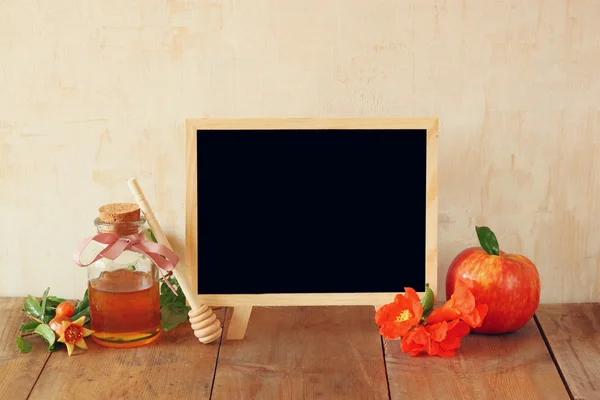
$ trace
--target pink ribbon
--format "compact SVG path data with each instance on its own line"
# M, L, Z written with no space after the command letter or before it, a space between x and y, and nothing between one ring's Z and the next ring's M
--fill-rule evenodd
M120 237L116 235L108 233L100 233L92 237L88 237L78 244L73 254L74 262L81 267L88 266L102 258L111 260L115 260L123 251L128 250L142 254L151 259L154 264L161 270L161 276L163 270L169 272L161 278L171 289L177 296L176 291L166 278L171 275L171 271L175 268L180 258L171 250L163 245L146 240ZM84 249L89 245L90 241L95 241L108 246L98 253L91 262L85 263L81 262L81 255Z

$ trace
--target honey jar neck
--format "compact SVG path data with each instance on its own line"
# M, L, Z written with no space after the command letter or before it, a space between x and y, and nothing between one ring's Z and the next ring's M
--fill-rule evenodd
M106 222L97 217L94 222L98 233L108 233L116 235L120 237L134 237L143 238L144 234L144 226L146 222L145 218L141 217L140 219L134 221L116 222Z

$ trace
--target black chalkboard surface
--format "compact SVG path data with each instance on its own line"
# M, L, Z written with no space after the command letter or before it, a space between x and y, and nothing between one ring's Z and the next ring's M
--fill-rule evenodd
M403 292L405 285L424 292L425 272L423 261L425 246L427 136L425 130L382 129L378 130L197 130L198 244L198 275L204 278L198 282L198 294L322 293L378 292Z
M205 304L243 308L241 320L248 317L252 305L382 305L409 286L422 295L427 282L436 293L437 280L437 119L358 119L193 119L187 121L186 150L186 267L200 300ZM235 335L243 333L246 325L239 323Z

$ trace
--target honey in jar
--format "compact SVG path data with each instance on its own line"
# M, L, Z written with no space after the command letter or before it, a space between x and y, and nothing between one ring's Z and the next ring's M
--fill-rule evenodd
M159 275L158 267L145 254L125 249L116 259L101 258L88 265L88 294L90 310L90 328L95 331L92 337L93 341L106 347L135 347L152 343L161 336ZM100 216L94 220L98 233L109 233L125 239L144 239L145 220L136 204L107 204L99 208Z

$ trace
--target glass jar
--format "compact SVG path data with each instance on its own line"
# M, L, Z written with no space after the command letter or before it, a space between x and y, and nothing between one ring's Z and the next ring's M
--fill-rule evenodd
M161 331L160 298L160 275L157 267L150 258L139 252L126 249L113 260L102 257L87 266L88 278L88 293L90 312L90 328L95 331L92 336L92 340L101 345L109 347L133 347L142 346L153 342L160 337ZM146 220L138 214L135 220L114 222L104 220L99 217L94 220L98 234L106 233L115 235L120 239L144 240L144 228Z

